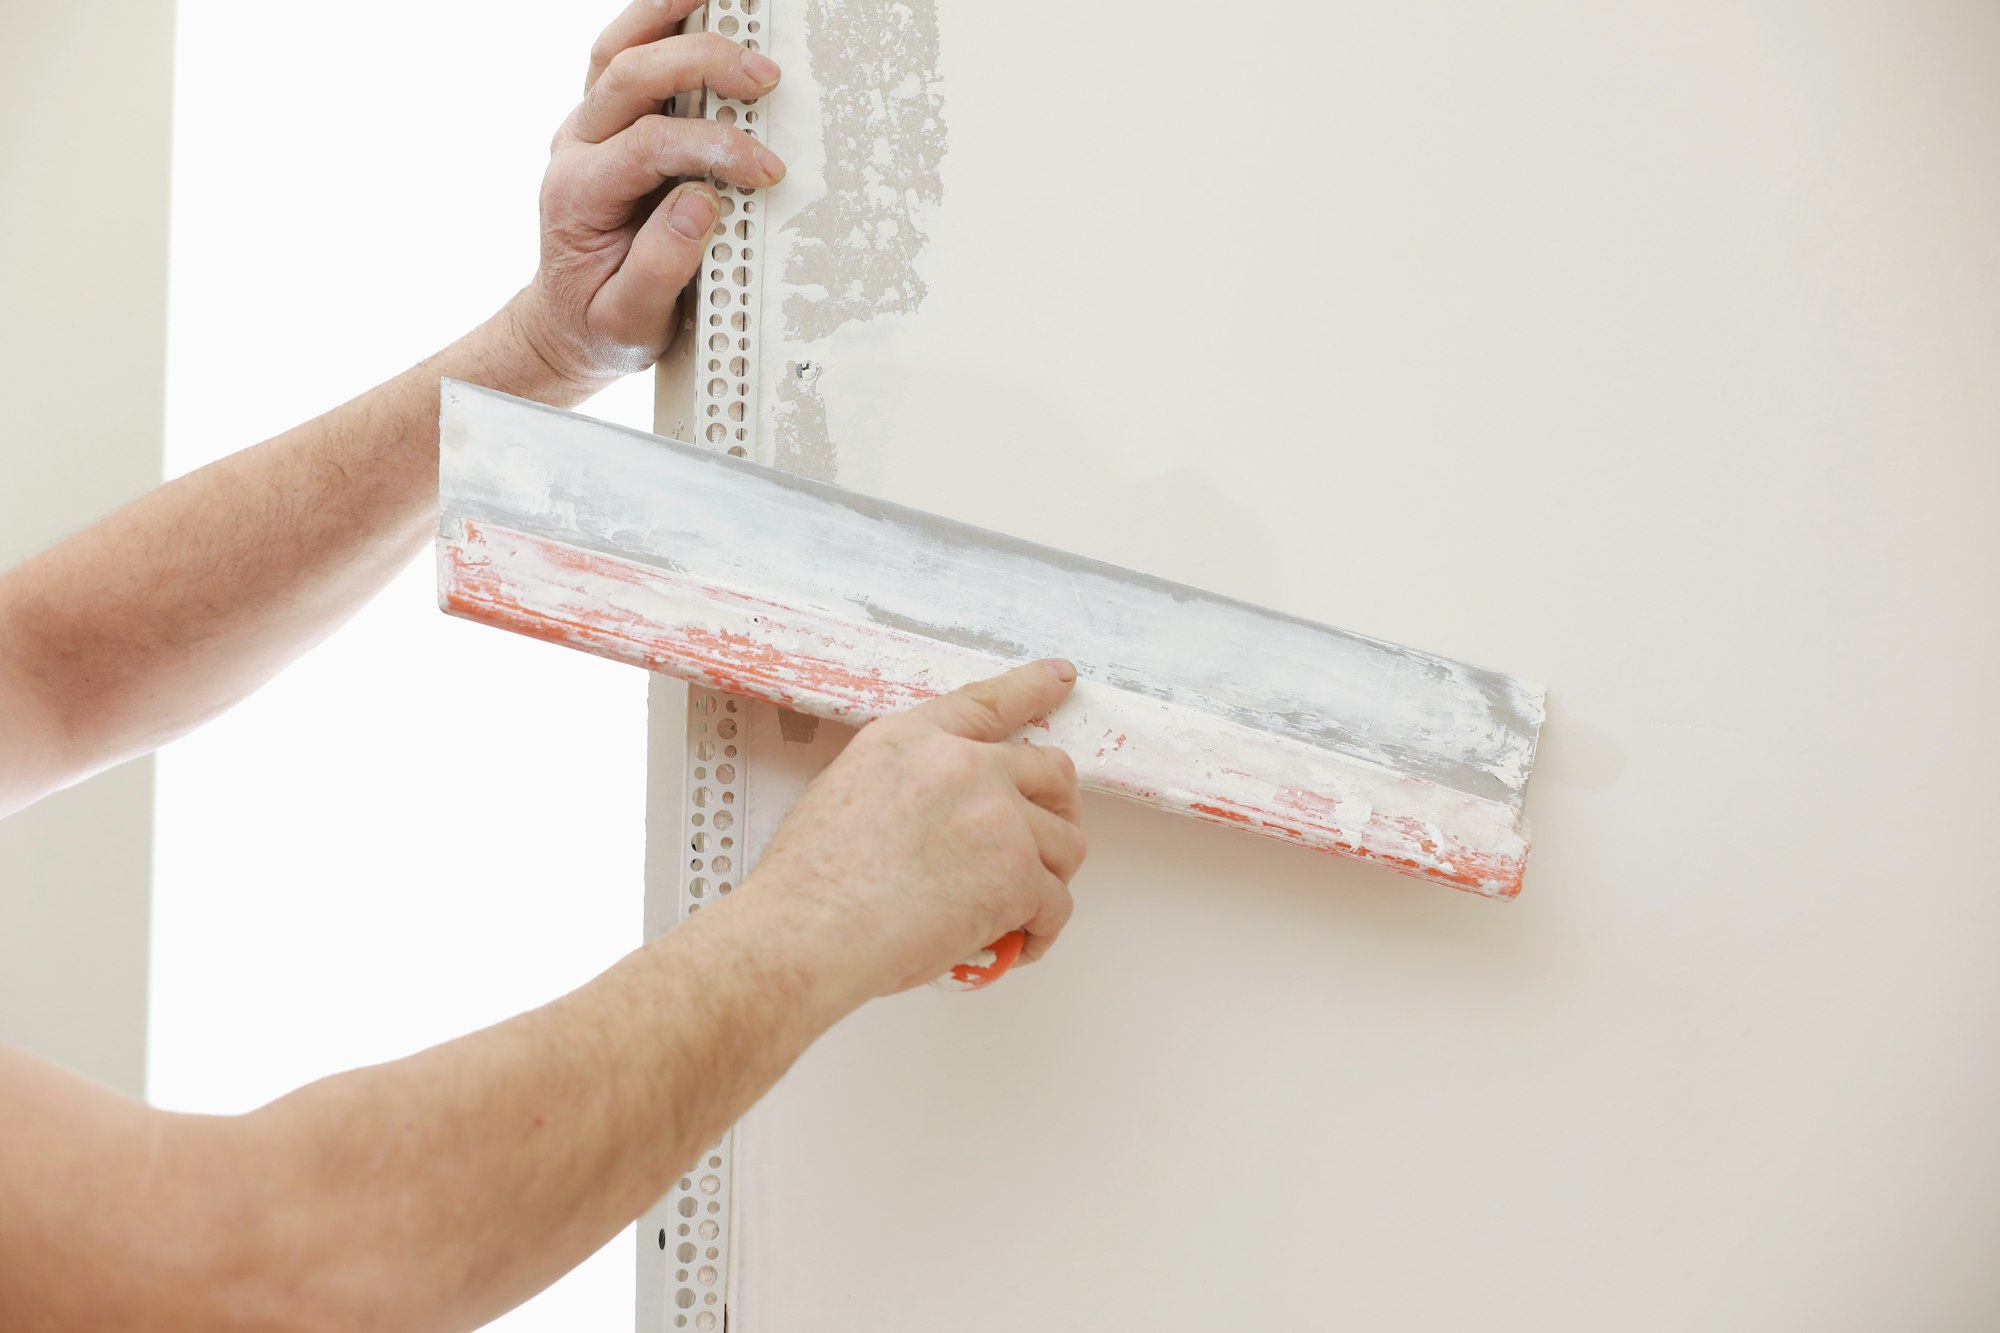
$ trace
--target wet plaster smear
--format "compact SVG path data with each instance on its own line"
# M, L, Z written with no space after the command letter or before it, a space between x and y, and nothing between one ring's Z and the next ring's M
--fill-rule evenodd
M791 12L802 20L806 62L817 99L788 84L792 109L816 103L823 162L816 193L780 223L780 312L785 350L770 406L774 464L799 475L832 482L838 475L838 453L820 377L838 373L838 351L822 349L842 330L888 315L915 314L928 292L917 262L928 240L922 212L943 202L941 174L947 134L938 75L938 18L933 0L806 0ZM811 120L793 114L791 128L806 129Z

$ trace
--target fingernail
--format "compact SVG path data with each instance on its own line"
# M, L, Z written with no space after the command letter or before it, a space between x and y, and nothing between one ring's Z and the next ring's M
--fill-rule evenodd
M746 51L742 61L745 72L761 86L767 89L776 85L779 80L781 72L779 66L772 60L758 51Z
M782 161L768 149L759 145L755 151L755 159L769 179L770 183L775 183L785 176L785 167Z
M717 207L708 192L698 187L689 186L683 188L672 202L668 221L670 226L678 233L692 240L703 240L712 230L716 221Z
M1044 659L1040 664L1059 680L1068 682L1076 679L1076 667L1066 659Z

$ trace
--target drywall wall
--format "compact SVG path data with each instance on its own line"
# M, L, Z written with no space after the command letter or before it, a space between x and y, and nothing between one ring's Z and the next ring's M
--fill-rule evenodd
M9 202L0 219L0 396L8 416L0 442L0 567L8 567L159 482L164 402L168 179L173 6L163 2L120 6L114 23L97 7L7 1L0 5L0 173ZM0 1042L23 1047L137 1095L144 1081L153 779L150 759L123 766L0 823Z
M765 453L875 494L1546 682L1551 716L1529 807L1538 838L1523 898L1501 905L1107 800L1092 800L1077 918L1052 958L975 997L920 993L870 1007L814 1049L745 1124L738 1151L742 1329L1305 1328L1547 1330L1968 1328L1991 1318L2000 1151L1986 1125L2000 1085L1993 873L1983 855L1996 798L2000 436L2000 13L1984 3L1573 5L1072 6L1053 16L964 0L765 0L785 84L766 106L791 174L768 201ZM784 798L763 758L789 741L753 735L751 812Z

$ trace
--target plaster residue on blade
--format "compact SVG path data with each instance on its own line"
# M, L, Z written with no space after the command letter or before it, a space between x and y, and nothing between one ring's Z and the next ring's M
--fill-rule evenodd
M812 75L819 88L824 157L824 192L786 219L781 229L789 239L783 270L783 319L788 342L810 344L883 314L915 313L928 291L915 263L929 240L920 210L941 203L946 133L938 76L939 26L935 0L805 0L806 42ZM773 427L774 461L789 472L831 482L838 473L838 460L814 361L794 361L776 387Z
M966 623L948 624L932 619L908 616L877 604L864 596L856 600L863 611L874 623L924 638L987 654L1004 661L1024 660L1034 655L1029 646L1014 636L992 634Z
M1343 755L1378 772L1410 775L1518 809L1543 714L1541 690L1526 682L1124 569L644 435L455 385L448 390L444 443L446 515L478 516L666 571L666 562L683 565L687 576L859 619L915 642L979 656L985 664L1061 651L1075 658L1087 679L1131 696ZM534 450L503 443L522 438L524 416L536 424ZM475 451L475 427L490 437Z

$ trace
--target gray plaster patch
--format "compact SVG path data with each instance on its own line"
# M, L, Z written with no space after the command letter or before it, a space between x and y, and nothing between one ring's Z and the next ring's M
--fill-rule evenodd
M914 263L929 238L919 224L919 209L941 202L946 129L937 77L939 24L934 0L807 0L807 44L813 75L822 88L826 193L785 221L785 229L797 235L786 263L784 317L794 339L811 341L827 337L845 325L888 313L916 311L928 290Z
M837 479L837 457L829 435L826 404L816 384L820 369L815 363L790 361L777 385L773 422L773 466L788 473L830 483Z
M820 718L781 708L777 711L782 740L787 743L805 745L813 741L820 723Z

